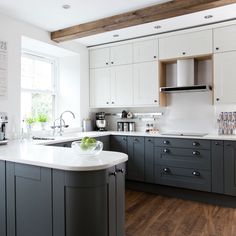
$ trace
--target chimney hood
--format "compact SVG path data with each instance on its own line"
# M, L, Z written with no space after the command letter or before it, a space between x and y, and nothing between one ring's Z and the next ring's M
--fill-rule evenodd
M168 93L193 92L203 92L212 90L212 86L203 84L199 85L196 85L196 68L194 59L180 59L182 60L177 60L177 85L175 86L162 87L160 88L160 92Z

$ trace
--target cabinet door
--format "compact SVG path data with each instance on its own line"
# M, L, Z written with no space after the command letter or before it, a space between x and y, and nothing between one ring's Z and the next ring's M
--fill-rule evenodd
M152 39L154 40L149 40L137 42L136 41L133 45L133 57L134 63L150 61L157 60L158 56L158 40L156 39Z
M230 141L225 141L224 144L224 186L225 194L236 196L236 142Z
M108 68L102 68L100 69L91 69L90 72L90 106L93 107L105 107L110 105L110 69Z
M115 151L125 153L127 154L127 137L125 136L112 136L114 135L110 136L110 139L111 151Z
M129 157L127 171L127 179L139 181L144 181L144 137L128 137L128 155Z
M233 25L229 26L213 29L214 35L214 51L215 53L220 52L231 51L236 50L236 25Z
M131 64L132 62L132 44L125 44L123 45L122 45L111 47L110 56L111 65L120 65Z
M6 187L5 180L6 182L5 176L6 166L5 161L0 161L0 235L2 236L6 236L6 204L5 206L6 200L6 193L5 191Z
M99 49L94 49L90 50L90 68L97 68L106 67L110 65L110 48L103 48Z
M235 103L236 101L236 95L235 91L236 85L236 67L235 69L236 61L236 51L232 51L234 52L228 52L216 54L214 56L214 79L215 93L214 97L215 101L216 104Z
M111 104L114 106L125 106L132 105L133 103L133 76L132 65L124 65L126 66L121 66L113 67L111 70Z
M137 105L158 105L159 103L159 95L158 74L158 64L155 60L154 62L149 62L134 64L133 68L134 80L134 104Z
M161 38L159 40L159 59L168 59L185 57L202 55L211 54L213 50L212 47L212 30L203 30L205 31L201 31L189 33Z
M155 179L154 178L154 138L145 138L145 182L152 183L154 183Z
M219 193L224 193L224 164L223 141L221 141L215 140L217 141L212 141L212 146L211 144L212 149L211 152L212 156L211 161L212 159L212 192Z
M43 236L52 236L52 186L51 169L38 167L29 165L17 164L8 162L6 166L6 173L7 183L6 187L7 191L7 232L9 236Z

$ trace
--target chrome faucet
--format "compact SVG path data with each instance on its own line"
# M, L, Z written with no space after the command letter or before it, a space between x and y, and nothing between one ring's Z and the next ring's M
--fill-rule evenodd
M59 119L60 121L60 126L59 135L62 136L63 132L63 127L65 127L66 127L64 119L62 118L65 113L71 113L74 119L75 119L75 116L73 112L68 110L67 110L63 112L62 112ZM64 122L64 126L62 124L63 120Z

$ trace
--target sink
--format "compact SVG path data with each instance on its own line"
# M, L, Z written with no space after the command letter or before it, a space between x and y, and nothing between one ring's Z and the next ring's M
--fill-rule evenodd
M182 132L168 132L166 133L161 133L161 135L172 136L188 136L192 137L190 136L197 137L203 137L207 135L207 133L196 133L192 132L194 133Z

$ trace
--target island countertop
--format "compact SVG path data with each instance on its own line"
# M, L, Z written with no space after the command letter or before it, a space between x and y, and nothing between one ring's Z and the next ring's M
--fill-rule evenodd
M98 156L92 157L84 157L80 156L74 152L71 148L65 148L49 146L40 145L36 145L31 142L27 141L15 141L11 141L6 145L0 145L0 160L8 161L18 163L51 168L70 171L90 171L106 169L110 167L127 161L128 157L126 154L117 152L106 151L102 151Z

